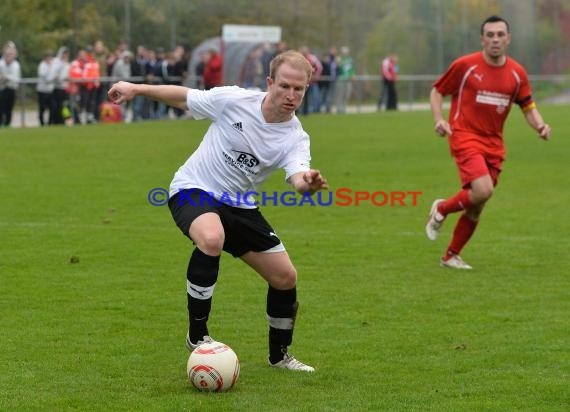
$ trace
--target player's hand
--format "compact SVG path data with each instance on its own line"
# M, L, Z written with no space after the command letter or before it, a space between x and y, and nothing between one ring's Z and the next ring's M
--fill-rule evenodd
M108 92L108 97L110 101L116 104L121 104L132 99L135 95L134 86L133 84L127 82L121 81L114 84Z
M313 193L319 190L329 189L328 183L326 179L321 175L320 171L315 169L311 169L303 174L303 179L308 186L310 192Z
M440 120L436 122L435 127L435 131L438 135L442 137L449 136L453 133L451 127L447 121L443 120Z
M539 132L539 137L545 140L549 140L551 136L551 127L547 124L543 124L543 125L537 128L538 134Z

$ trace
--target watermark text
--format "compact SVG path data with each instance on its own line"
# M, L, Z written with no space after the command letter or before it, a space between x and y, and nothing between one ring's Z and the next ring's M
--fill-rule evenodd
M231 194L224 192L221 196L217 196L213 193L194 189L180 189L177 201L179 205L188 204L192 206L217 206L226 205L236 207L281 206L358 206L369 204L379 207L390 206L417 206L418 196L422 196L422 191L374 191L354 190L347 188L340 188L334 191L319 191L312 195L308 193L300 194L294 191L277 192L255 191L238 192ZM148 192L148 202L154 206L165 206L169 200L169 192L162 188L155 188Z

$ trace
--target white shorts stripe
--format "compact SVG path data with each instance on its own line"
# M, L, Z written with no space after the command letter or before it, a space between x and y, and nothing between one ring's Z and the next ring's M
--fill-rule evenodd
M262 252L263 253L270 253L283 252L286 250L283 243L279 243L279 244L269 249Z

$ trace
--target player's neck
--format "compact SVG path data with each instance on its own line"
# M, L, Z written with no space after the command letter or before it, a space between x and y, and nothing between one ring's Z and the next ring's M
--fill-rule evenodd
M490 65L499 67L504 65L506 61L506 55L502 55L494 57L487 54L487 53L483 52L483 56L486 62Z
M268 123L279 123L286 122L292 119L293 115L292 113L280 113L278 110L271 106L270 102L269 102L264 98L261 109L264 120Z

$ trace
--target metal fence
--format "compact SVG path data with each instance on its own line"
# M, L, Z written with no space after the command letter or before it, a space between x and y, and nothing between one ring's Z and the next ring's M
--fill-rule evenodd
M397 86L399 105L399 110L405 111L416 110L429 110L429 95L433 82L437 79L438 75L425 74L427 75L399 75ZM378 101L382 86L382 80L380 76L374 75L356 75L353 81L353 87L348 109L348 113L364 113L378 110ZM547 102L570 103L570 75L529 75L535 98L540 102ZM37 110L38 106L35 88L38 78L25 78L21 80L18 92L18 104L14 111L12 125L18 127L32 127L38 125ZM102 77L100 81L104 88L118 80L111 77ZM185 81L185 85L193 87L199 79L194 76L189 76ZM128 81L143 81L141 77L132 77ZM172 78L173 81L181 79Z

